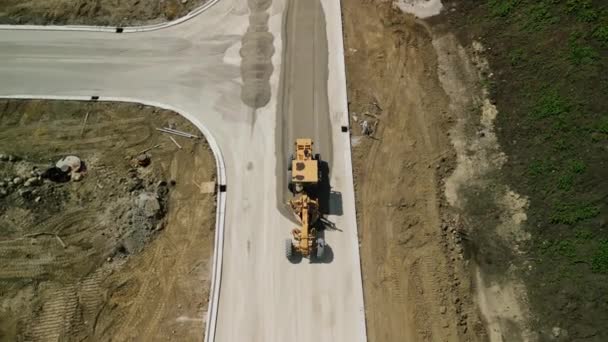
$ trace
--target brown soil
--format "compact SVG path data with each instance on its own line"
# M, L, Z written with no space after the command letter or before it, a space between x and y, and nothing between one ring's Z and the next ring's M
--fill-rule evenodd
M488 179L487 175L498 170L502 156L493 131L494 109L488 100L481 79L487 65L474 49L461 46L455 36L446 30L441 18L423 21L402 13L383 1L345 0L343 6L348 95L351 118L356 190L367 324L370 341L450 341L521 340L525 334L520 324L525 317L520 288L511 278L494 276L507 270L493 270L489 261L485 258L483 272L479 270L477 256L511 252L524 204L516 194ZM364 120L372 130L371 136L364 135L361 128ZM479 218L480 211L485 217L479 224L470 224L471 217ZM481 223L493 223L497 229L482 230ZM485 187L494 192L482 198L479 189ZM494 239L500 242L482 245ZM499 210L490 210L487 206L495 206Z
M34 340L89 341L174 339L179 340L202 340L209 287L210 262L213 248L215 205L213 190L215 163L206 141L175 137L182 149L154 128L174 124L180 130L196 132L196 127L175 113L141 105L52 101L2 101L0 105L0 150L4 156L0 162L0 259L3 266L0 272L0 340L15 341ZM80 181L55 182L38 176L65 155L78 155L87 166ZM143 150L160 144L149 152L151 164L140 167L133 158ZM158 206L142 205L141 198L147 195L158 200ZM28 186L23 183L10 185L16 177L39 180Z
M22 0L1 0L0 5L0 24L24 24L47 25L91 25L114 26L124 26L150 24L173 20L184 15L205 3L208 0L189 0L183 4L181 0L119 0Z

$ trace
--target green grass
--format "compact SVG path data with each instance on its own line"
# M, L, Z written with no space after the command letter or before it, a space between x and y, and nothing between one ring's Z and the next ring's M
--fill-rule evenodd
M549 88L551 89L546 89L541 92L531 114L533 118L538 119L542 119L550 117L554 117L568 112L571 106L568 100L567 100L560 95L555 88Z
M484 7L470 1L460 0L461 11L454 12L464 32L481 39L491 52L487 56L498 83L491 94L500 113L496 120L497 136L504 151L509 157L508 167L501 170L501 177L519 193L530 199L526 229L532 235L525 259L532 263L532 268L521 273L529 290L531 307L538 321L539 329L550 329L557 322L569 331L576 331L582 326L599 326L608 320L608 303L605 299L608 292L608 228L601 222L608 222L608 185L606 181L608 130L608 79L605 72L608 68L608 1L601 0L487 0ZM558 292L565 294L572 305L586 309L572 318L571 310L563 310L564 302L553 295ZM597 340L608 341L608 331L600 331Z
M527 8L527 12L524 21L524 27L528 32L542 30L551 25L559 22L559 17L554 14L551 9L553 5L551 0L541 0L531 3Z
M596 131L600 133L607 134L608 134L608 114L598 120L596 127Z
M599 41L601 43L605 46L608 46L608 24L604 24L597 27L593 32L592 37Z
M526 61L526 57L525 52L522 48L518 48L509 52L509 58L512 66L516 67L521 65Z
M554 169L551 162L546 159L538 159L540 160L535 160L531 162L528 166L528 174L534 177L543 176L547 176L550 172L554 170Z
M490 12L493 16L504 17L508 16L517 5L520 2L517 0L489 0L488 4L490 8Z
M569 54L568 58L571 63L576 66L587 65L591 65L595 63L599 60L600 56L598 51L592 46L581 41L580 38L575 35L569 39Z
M599 245L595 253L591 262L591 268L593 272L597 273L608 274L608 240L602 240Z
M566 9L568 13L572 14L580 21L589 23L596 21L599 17L599 13L597 9L593 7L591 0L568 0L566 3Z
M579 222L592 218L596 217L600 212L599 207L586 203L585 204L575 203L563 204L563 203L556 206L551 216L551 223L557 224L561 224L572 225Z

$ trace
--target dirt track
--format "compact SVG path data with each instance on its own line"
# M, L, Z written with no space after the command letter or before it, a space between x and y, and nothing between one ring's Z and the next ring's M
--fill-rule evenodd
M189 122L173 113L139 105L72 102L18 101L1 101L0 106L0 151L19 157L19 162L2 161L2 179L30 172L31 164L43 168L65 154L77 154L86 164L86 174L80 182L55 183L47 181L30 189L19 185L0 199L0 226L4 228L0 240L0 258L4 266L0 272L0 340L94 340L169 339L202 341L209 285L209 269L213 246L215 208L213 190L215 162L206 142L177 137L181 150L165 135L153 129L173 122L180 130L197 132ZM155 227L142 222L129 209L137 195L147 191L158 191L165 214ZM158 148L151 150L151 166L134 168L131 156L158 143ZM49 231L52 235L30 235ZM83 129L86 112L89 117Z
M446 178L452 174L459 156L454 148L454 125L465 118L479 92L477 73L453 35L441 33L439 27L403 14L386 3L376 4L368 1L346 0L343 4L347 70L353 145L367 324L370 341L482 341L487 339L485 324L478 311L473 274L463 246L458 221L447 203L444 193ZM365 120L373 131L372 137L364 137L360 126Z
M25 24L48 25L63 25L74 24L83 25L124 26L149 24L172 20L184 15L193 9L205 3L208 0L191 0L184 2L180 0L123 0L119 1L109 0L4 0L0 2L0 24Z

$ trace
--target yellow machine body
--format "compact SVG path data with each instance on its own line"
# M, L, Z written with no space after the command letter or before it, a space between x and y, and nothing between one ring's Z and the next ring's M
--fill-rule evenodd
M315 184L319 181L318 176L318 161L313 158L313 152L312 147L313 143L311 139L297 139L295 145L295 152L294 157L291 163L292 163L292 182L297 183L310 183Z
M317 232L313 225L320 218L319 202L310 191L319 181L319 172L318 155L313 154L313 140L304 138L302 139L297 139L295 143L295 149L290 166L291 174L291 180L294 196L288 203L295 216L300 223L300 227L292 229L292 240L286 242L286 249L287 257L291 258L292 252L296 252L304 257L318 256L323 253L324 241L321 239L317 240Z

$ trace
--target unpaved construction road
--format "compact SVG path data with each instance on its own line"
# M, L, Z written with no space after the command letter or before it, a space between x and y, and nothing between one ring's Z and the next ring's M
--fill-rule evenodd
M153 340L164 339L201 340L207 304L215 219L215 200L213 192L215 161L205 141L175 137L182 149L154 128L172 123L182 130L196 132L196 128L174 112L133 104L125 104L49 101L0 100L0 152L14 157L15 161L0 160L1 192L8 192L0 198L0 258L3 266L0 270L0 340L12 341ZM21 183L9 186L5 178L29 178L34 166L43 172L62 156L78 155L85 162L86 171L82 180L58 183L47 180L30 186ZM159 198L162 208L151 218L140 216L139 197L150 192ZM138 168L131 159L141 151L159 145L149 152L151 165ZM210 192L197 186L211 183Z
M57 96L94 96L133 99L172 107L188 117L195 125L208 128L219 145L225 162L227 180L221 285L217 321L209 339L217 341L362 341L366 339L348 133L341 128L348 125L345 97L339 3L324 0L304 6L302 2L221 0L197 17L179 25L156 31L136 34L30 31L0 31L0 75L5 81L0 86L0 95ZM299 81L290 77L281 84L278 70L287 70L305 67L317 76L310 78L327 84L327 95L308 91L312 101L327 99L329 109L313 114L329 116L301 122L331 123L326 136L318 136L320 150L332 159L330 182L335 201L329 219L338 229L324 233L332 252L324 262L291 264L284 256L283 243L294 224L277 209L284 200L277 194L284 185L276 176L278 165L285 165L285 156L277 153L277 145L283 145L282 120L293 113L281 111L285 97L298 96L290 85ZM304 61L314 61L314 65L290 65L290 40L299 36L315 40L297 42L298 52L311 54ZM290 134L310 134L318 132L306 130ZM312 51L305 46L312 44L319 49ZM316 104L305 108L324 109ZM323 35L322 17L326 28Z

